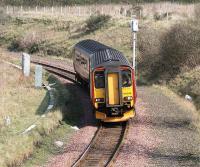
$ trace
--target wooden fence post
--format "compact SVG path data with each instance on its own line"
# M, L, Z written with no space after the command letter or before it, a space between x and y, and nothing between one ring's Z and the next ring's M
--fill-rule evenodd
M54 13L54 9L52 5L52 15Z
M89 11L89 16L91 16L92 12L91 5Z
M61 16L63 12L62 5L60 9L61 11Z
M9 14L9 7L7 5L6 9L6 13Z
M101 12L102 16L104 13L104 9L102 5Z
M78 16L80 16L81 15L80 10L80 5L78 8Z

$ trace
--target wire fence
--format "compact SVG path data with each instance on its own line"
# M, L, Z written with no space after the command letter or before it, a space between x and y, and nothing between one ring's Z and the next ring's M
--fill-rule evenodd
M115 18L116 17L130 17L134 15L139 18L146 17L152 17L156 14L176 14L191 17L194 15L195 4L182 4L166 2L167 3L148 3L144 4L126 5L115 5L111 4L105 5L98 5L76 6L54 6L50 7L42 6L44 7L38 6L33 7L29 6L4 6L4 8L3 8L7 14L17 16L51 16L81 17L87 17L96 14L102 14L109 15Z
M129 8L129 6L103 6L99 5L101 6L66 6L54 7L56 6L48 7L42 7L38 6L32 7L27 7L19 6L21 7L11 6L6 6L6 13L12 15L53 15L60 16L58 15L70 16L74 16L85 17L90 16L94 14L101 14L110 15L114 17L120 17L127 16L127 11Z

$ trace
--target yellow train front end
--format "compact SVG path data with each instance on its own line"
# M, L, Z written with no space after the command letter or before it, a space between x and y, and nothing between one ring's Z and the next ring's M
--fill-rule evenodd
M133 70L129 67L121 67L117 69L115 68L107 68L109 69L102 68L98 68L93 71L92 76L92 86L91 84L92 90L92 99L95 112L96 119L99 119L104 122L119 122L126 121L135 116L135 111L136 93L135 82Z

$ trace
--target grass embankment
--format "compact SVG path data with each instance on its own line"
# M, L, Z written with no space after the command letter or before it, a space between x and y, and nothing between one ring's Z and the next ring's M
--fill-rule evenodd
M197 127L197 131L199 131L200 133L200 116L198 111L197 113L196 106L188 101L186 101L186 100L182 98L173 91L165 86L157 85L153 85L154 89L155 88L163 94L171 99L174 103L178 105L183 112L185 112L185 114L191 116L192 120L191 122L191 126L193 126ZM176 91L177 93L177 90Z
M60 150L50 146L54 143L55 140L66 140L72 131L69 124L77 123L81 113L80 106L72 108L76 97L73 92L74 92L73 88L69 88L67 89L52 77L48 77L48 81L50 82L54 81L56 84L54 93L56 98L56 105L52 111L45 113L44 112L48 105L49 97L47 92L43 89L36 89L33 87L34 81L33 77L24 78L19 70L12 67L4 63L0 62L0 74L1 78L0 91L1 100L0 113L0 167L9 166L14 166L22 164L23 161L32 155L35 157L35 161L27 162L28 166L33 165L33 166L44 162L47 158L53 154L57 154ZM32 124L36 125L35 129L25 134L21 133ZM71 121L59 123L67 117ZM6 118L10 118L10 124L6 124ZM68 115L64 112L66 107L71 109L67 111ZM75 114L69 115L73 110ZM45 151L45 155L42 155L43 151ZM44 113L45 117L41 117ZM66 106L66 101L69 104Z
M59 105L59 109L62 113L62 121L59 121L58 127L51 132L50 134L46 135L43 137L43 141L36 148L29 159L25 161L25 163L21 166L28 167L33 166L44 165L50 157L63 153L65 151L65 147L67 144L69 139L74 131L70 127L70 126L77 125L80 123L80 119L82 114L83 114L81 103L77 93L76 92L76 86L72 84L73 85L70 84L66 87L61 84L54 76L50 75L48 78L48 82L51 83L55 83L57 84L52 87L55 89L54 94L56 98L57 96L56 100L57 108ZM59 147L55 145L54 141L62 141L64 146L60 147Z

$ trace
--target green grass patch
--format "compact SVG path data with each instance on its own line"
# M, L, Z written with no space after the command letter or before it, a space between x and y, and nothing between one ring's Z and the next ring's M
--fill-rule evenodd
M63 122L63 124L58 126L54 131L47 136L44 136L42 140L41 144L35 148L31 156L26 160L22 166L24 167L28 167L41 166L45 164L48 160L50 158L53 156L60 154L61 154L65 151L64 149L67 144L70 137L73 133L75 131L71 129L70 126ZM63 146L62 147L58 147L55 145L55 141L61 141L63 142Z

